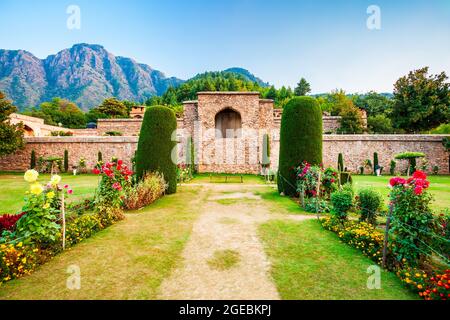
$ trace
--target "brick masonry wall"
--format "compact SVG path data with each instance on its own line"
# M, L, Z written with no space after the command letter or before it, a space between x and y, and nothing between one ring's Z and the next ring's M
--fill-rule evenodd
M390 160L399 152L408 151L418 151L423 152L427 155L430 171L433 165L438 165L442 174L449 174L449 155L441 144L443 136L437 135L324 135L323 146L323 153L324 165L336 167L338 154L343 153L345 165L349 171L356 172L365 159L373 159L373 153L378 152L380 163L385 169L388 173ZM87 161L88 168L92 168L96 164L98 151L102 152L104 161L114 156L121 158L129 165L136 149L138 137L28 137L25 149L8 156L0 157L0 171L23 171L29 168L31 151L35 149L37 157L42 156L63 156L65 150L69 150L69 163L70 167L78 164L80 158L84 157ZM279 141L278 136L273 136L271 143L271 158L272 166L276 167L278 163L278 157ZM259 172L258 166L252 165L247 167L228 167L230 172L247 172L252 173ZM221 165L215 164L211 165L203 164L199 168L202 172L218 171L225 171ZM397 170L404 170L406 163L397 161Z

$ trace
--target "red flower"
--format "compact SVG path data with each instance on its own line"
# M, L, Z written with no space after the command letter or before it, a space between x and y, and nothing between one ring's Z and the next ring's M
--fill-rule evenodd
M407 181L405 179L398 177L394 177L396 178L391 178L390 181L390 185L394 187L394 186L399 185L404 185Z
M112 189L113 188L117 190L120 191L122 190L122 186L117 182L116 182L112 185Z
M117 163L120 167L123 163L123 161L122 160L118 160Z
M92 172L95 174L97 174L97 175L101 173L101 172L98 168L94 168Z
M417 170L419 171L415 171L413 175L413 178L416 179L426 180L427 176L424 172Z
M417 195L421 195L423 191L423 188L420 186L416 186L414 189L414 193Z

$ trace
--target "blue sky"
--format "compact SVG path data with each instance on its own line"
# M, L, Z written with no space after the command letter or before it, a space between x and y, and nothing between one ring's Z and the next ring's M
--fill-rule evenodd
M25 49L42 58L80 42L101 44L113 54L131 57L171 76L186 79L200 72L224 69L235 66L243 67L276 86L294 86L300 77L304 77L311 82L313 93L326 92L339 87L350 92L383 91L392 91L394 82L410 70L429 65L433 73L444 71L450 75L450 0L402 0L392 1L370 0L324 0L320 1L282 0L192 0L141 0L78 0L64 1L0 0L0 47L4 49ZM68 15L65 11L69 5L78 5L81 11L81 30L69 30L66 25ZM369 30L366 26L366 21L369 16L366 11L369 5L378 5L381 10L381 30Z

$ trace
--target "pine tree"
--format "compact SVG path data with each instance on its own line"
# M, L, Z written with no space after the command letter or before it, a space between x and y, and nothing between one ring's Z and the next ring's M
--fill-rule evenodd
M297 86L294 91L294 94L297 96L306 96L307 94L311 92L310 85L304 78L301 78L301 79L297 85Z

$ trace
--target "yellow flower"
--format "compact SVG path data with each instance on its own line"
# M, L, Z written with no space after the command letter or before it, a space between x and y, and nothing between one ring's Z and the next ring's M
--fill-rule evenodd
M422 289L423 287L423 286L419 284L417 287L418 289Z
M27 170L24 175L24 180L30 183L35 182L37 179L39 175L39 173L35 170Z
M40 183L36 182L34 183L30 186L30 191L32 194L39 195L42 193L44 188L43 187Z
M61 180L61 177L58 175L53 175L51 178L50 183L55 186L56 185L58 185Z
M47 193L46 196L48 199L53 199L55 197L55 193L52 191L51 191Z
M43 206L43 209L47 209L51 206L50 205L49 203L45 203Z

